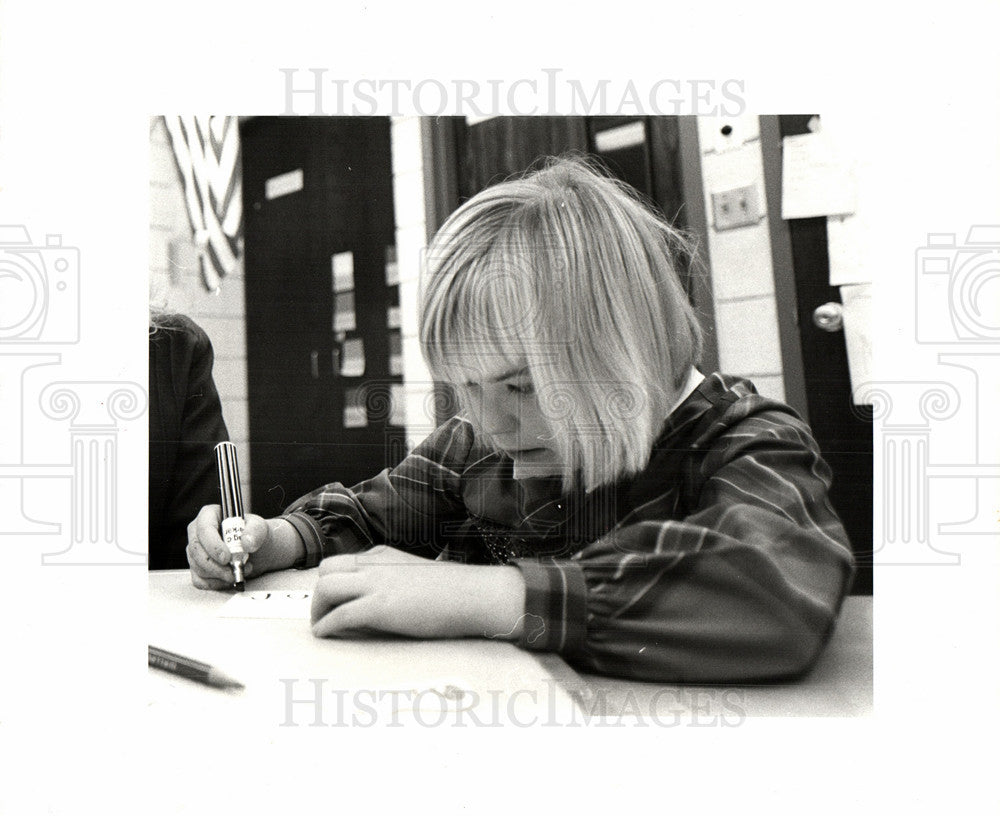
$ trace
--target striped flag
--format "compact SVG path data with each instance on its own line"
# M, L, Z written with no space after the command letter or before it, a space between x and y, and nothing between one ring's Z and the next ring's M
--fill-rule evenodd
M164 120L170 137L173 152L183 184L185 199L196 246L199 251L203 281L209 290L217 290L222 278L237 267L242 227L242 205L238 117L165 116Z

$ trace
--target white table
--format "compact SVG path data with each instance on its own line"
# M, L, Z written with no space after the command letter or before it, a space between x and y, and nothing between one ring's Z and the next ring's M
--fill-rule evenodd
M390 725L414 721L419 725L498 723L528 724L578 715L568 688L579 687L580 679L558 656L530 653L508 642L479 639L423 641L399 638L319 639L312 635L308 620L220 617L220 612L233 593L198 590L192 586L188 571L150 572L148 640L153 645L215 666L246 685L243 690L221 690L151 668L149 714L165 723L186 719L200 727L261 729L324 725ZM312 589L316 579L315 571L290 571L263 576L248 583L247 591Z
M258 735L261 730L318 726L530 724L578 725L595 717L618 717L632 723L638 714L661 724L733 725L750 716L860 716L872 712L872 598L849 597L831 642L811 674L794 682L754 686L683 686L637 682L577 673L557 656L524 651L510 643L486 640L421 641L387 638L336 640L314 638L306 620L219 617L231 593L195 590L186 571L150 572L149 643L214 665L246 684L243 690L222 691L150 668L150 715L164 726L185 722L212 728L243 728ZM251 581L247 590L309 590L315 582L315 571L287 571Z

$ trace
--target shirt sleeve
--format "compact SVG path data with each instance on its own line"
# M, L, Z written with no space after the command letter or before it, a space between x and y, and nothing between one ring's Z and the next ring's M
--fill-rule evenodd
M454 418L441 426L416 448L397 466L349 488L335 481L300 498L286 509L284 517L296 528L305 545L306 558L296 566L311 568L325 557L366 550L378 544L386 544L427 557L435 557L441 553L440 530L450 520L463 517L465 512L460 493L462 473L473 445L471 426L465 420Z
M557 651L581 668L610 675L663 682L743 682L781 679L799 675L811 666L827 641L852 575L853 561L846 534L827 497L831 475L805 425L793 418L761 415L746 419L712 444L698 467L701 485L691 513L679 520L673 510L676 494L670 490L631 512L613 530L563 561L518 561L526 586L526 624L522 647Z
M219 502L219 487L214 450L216 444L229 438L223 416L220 398L212 375L214 356L211 342L203 330L191 322L181 323L184 333L183 339L174 339L167 362L171 372L167 384L171 390L165 399L176 399L179 425L177 439L152 441L151 445L175 446L175 458L168 479L161 516L153 521L159 528L157 532L159 550L150 554L150 565L176 567L186 566L187 524L195 518L202 506ZM163 329L164 332L180 332L175 329Z

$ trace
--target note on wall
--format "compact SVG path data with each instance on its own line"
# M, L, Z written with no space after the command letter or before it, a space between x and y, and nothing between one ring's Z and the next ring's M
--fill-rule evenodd
M334 254L331 259L332 269L332 286L335 293L343 292L355 289L354 281L353 253L348 251Z
M861 283L868 283L872 281L872 270L870 264L870 252L866 250L872 238L869 225L859 212L853 215L828 216L827 221L827 228L830 286L837 286Z
M387 309L387 328L391 330L394 329L399 329L401 326L401 310L399 306L389 306Z
M852 394L858 394L861 385L872 382L872 348L870 336L871 310L870 284L840 285L841 298L843 305L843 331L846 345Z
M356 329L355 300L355 293L352 291L335 294L333 325L333 332L351 331Z
M390 387L390 409L389 424L394 426L405 427L406 423L406 403L404 386L400 384L392 384Z
M385 258L385 271L386 285L391 287L399 284L399 269L396 245L386 247Z
M345 394L345 398L343 424L345 428L359 428L368 427L367 414L360 387L346 389Z
M645 123L642 119L594 133L594 139L596 150L602 153L616 151L643 144L646 138L645 129Z
M254 591L234 594L219 610L219 617L234 618L309 619L312 592L307 590L269 590L265 591Z
M403 355L401 335L399 331L391 331L388 336L389 344L389 374L392 376L401 376L403 373Z
M304 183L303 169L298 169L270 178L265 181L265 199L270 200L296 192L303 189Z
M855 213L857 199L855 161L827 133L820 132L784 137L783 142L782 192L782 218L789 219Z
M341 375L354 377L363 376L365 369L365 361L363 340L359 338L352 338L345 341L342 346L341 363Z

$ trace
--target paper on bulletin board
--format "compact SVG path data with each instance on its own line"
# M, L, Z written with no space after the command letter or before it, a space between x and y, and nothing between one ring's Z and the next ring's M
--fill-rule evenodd
M266 200L272 200L302 190L304 186L304 177L303 170L300 168L265 180L265 196Z
M841 300L843 305L843 330L847 352L852 394L859 394L861 385L873 382L872 369L871 318L871 299L870 284L840 285Z
M346 389L345 394L343 423L345 428L360 428L367 427L368 423L367 418L367 412L364 399L360 388L356 387Z
M389 374L392 376L401 376L403 373L403 355L401 334L397 330L389 333Z
M392 384L390 387L390 396L391 402L390 409L389 424L394 426L405 427L406 423L406 399L404 386L399 384Z
M857 187L855 162L825 131L785 137L783 141L782 194L782 219L804 218L852 213L856 211Z
M352 331L357 328L355 308L355 295L353 291L348 291L335 294L333 328L333 332L348 331Z
M354 289L354 278L353 253L349 251L334 254L331 258L333 292L337 293L346 292Z
M365 356L363 339L357 338L347 339L343 344L341 363L341 376L356 377L363 376L365 371Z
M309 619L312 592L301 590L269 590L238 593L233 595L220 609L219 617L234 618Z
M394 245L386 247L385 258L385 277L387 286L394 286L399 284L399 267L396 247Z
M399 306L387 306L387 329L391 330L400 328L402 324L401 315L401 310Z
M830 286L837 286L872 282L872 271L870 267L871 250L867 249L870 236L870 231L863 216L859 213L854 215L828 216L827 221L827 230Z

